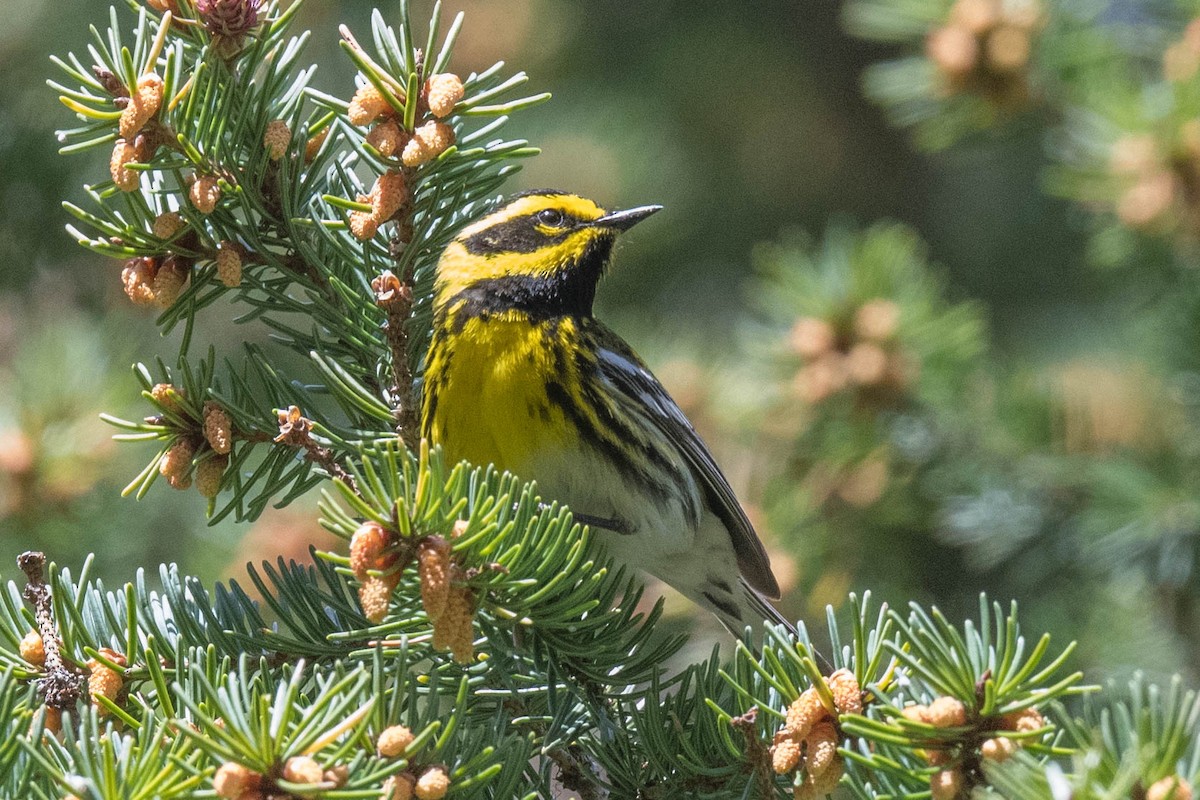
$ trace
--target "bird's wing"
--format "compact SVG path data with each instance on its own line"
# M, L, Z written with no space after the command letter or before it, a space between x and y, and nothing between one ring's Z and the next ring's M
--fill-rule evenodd
M741 574L749 585L769 598L780 598L780 589L771 569L766 552L727 481L708 449L684 414L662 385L622 339L598 323L594 323L593 332L597 339L598 367L602 377L634 404L639 404L651 411L645 416L681 453L703 491L709 508L724 524L729 533Z

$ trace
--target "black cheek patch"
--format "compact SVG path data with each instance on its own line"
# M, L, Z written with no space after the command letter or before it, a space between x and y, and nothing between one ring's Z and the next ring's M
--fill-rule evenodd
M463 247L472 255L485 255L505 253L530 253L563 242L575 229L571 226L549 236L539 229L534 215L523 215L497 224L462 240Z

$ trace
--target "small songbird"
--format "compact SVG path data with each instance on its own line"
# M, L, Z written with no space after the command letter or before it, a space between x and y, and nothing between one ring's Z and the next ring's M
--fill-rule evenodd
M765 621L785 622L765 598L778 599L780 591L763 547L712 455L681 410L628 344L593 316L593 300L617 235L661 209L656 205L609 212L581 196L541 189L515 196L489 215L462 230L440 257L435 283L433 335L425 370L421 432L452 459L492 465L537 483L544 499L561 501L600 534L613 558L656 576L712 612L735 634Z

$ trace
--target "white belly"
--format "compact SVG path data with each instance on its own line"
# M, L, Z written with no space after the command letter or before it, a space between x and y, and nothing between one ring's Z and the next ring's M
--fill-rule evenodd
M607 551L618 563L647 572L668 583L697 602L704 603L701 593L715 581L734 587L738 585L739 571L729 532L721 521L698 502L702 511L695 527L690 523L682 503L677 499L660 502L628 483L605 459L574 454L560 454L542 459L529 476L535 479L544 502L558 501L567 505L576 513L600 520L615 520L625 529L616 531L594 524L591 529Z

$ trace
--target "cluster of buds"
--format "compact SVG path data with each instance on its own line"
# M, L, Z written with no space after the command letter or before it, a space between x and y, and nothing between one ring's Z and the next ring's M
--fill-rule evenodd
M400 569L395 568L399 556L391 549L392 535L376 522L369 521L362 523L350 539L350 566L359 583L359 597L365 616L373 623L381 622L386 615L391 596L400 579Z
M1111 149L1109 169L1123 187L1116 202L1116 213L1122 223L1134 228L1152 230L1166 229L1178 224L1194 233L1200 231L1200 119L1192 119L1180 125L1172 142L1160 142L1151 134L1130 134L1117 140Z
M789 346L804 362L794 379L794 389L806 403L818 404L845 390L855 390L856 399L881 405L910 385L917 366L899 346L896 340L900 316L900 307L892 300L877 298L865 302L855 310L851 318L835 322L815 317L802 317L794 323L789 335Z
M1041 10L1036 0L956 0L946 23L930 33L926 41L926 54L937 70L944 90L950 94L969 92L983 97L998 107L1022 106L1029 98L1028 70L1034 38L1043 21Z
M360 241L365 241L374 237L380 225L395 217L403 208L409 197L409 192L403 175L399 170L391 169L378 176L369 195L360 195L357 201L371 205L371 211L352 211L349 216L349 223L352 234Z
M139 187L139 173L128 167L132 163L148 161L157 149L159 143L157 134L143 134L143 129L157 114L162 104L164 89L163 78L152 72L142 75L131 90L116 84L110 73L105 72L101 78L114 94L114 102L122 109L118 124L119 137L116 141L110 159L110 175L115 185L124 192L133 192Z
M415 797L419 800L439 800L447 794L450 784L449 776L443 767L435 766L426 769L418 776L412 771L405 771L391 777L385 783L383 797L389 800L410 800ZM385 758L402 758L415 739L411 730L405 726L396 725L384 729L377 738L376 749L379 756Z
M195 6L200 22L212 37L214 49L224 57L231 57L241 50L245 36L258 26L262 0L195 0Z
M102 697L110 701L115 701L124 684L123 676L120 672L99 659L90 659L85 663L89 671L88 680L88 691L93 705L100 716L106 715L109 709L98 700ZM98 652L106 661L111 662L123 668L128 664L124 656L108 648L101 648Z
M840 735L837 725L838 715L863 712L861 689L853 673L843 669L824 679L834 699L834 709L827 708L816 688L807 688L787 709L785 724L776 732L770 752L774 771L778 774L795 773L794 796L798 800L812 800L832 792L844 772L843 759L837 752Z
M377 87L368 83L358 89L348 106L348 117L353 124L362 126L373 125L365 140L384 157L393 158L398 154L404 167L417 167L435 158L455 142L455 135L451 126L439 120L451 113L463 94L462 82L455 74L433 75L426 83L420 99L433 116L411 131L405 130L395 108Z
M385 782L383 797L387 800L440 800L445 797L449 790L450 784L449 776L444 768L437 766L426 768L419 776L411 772L405 771L391 777Z
M968 796L972 786L979 778L977 766L980 759L997 763L1006 761L1022 747L1025 739L1006 736L989 736L981 741L975 734L965 735L948 734L946 739L919 752L930 766L942 767L930 777L931 800L962 800ZM973 721L969 719L966 707L960 700L952 697L939 697L928 705L912 705L903 709L902 714L906 720L941 729L962 728L971 723L973 728L990 732L1013 732L1019 734L1030 734L1042 730L1047 722L1036 709L1029 708L999 717Z
M191 273L191 265L188 259L173 255L137 257L126 261L121 276L124 291L131 301L138 305L154 305L164 308L168 307L176 301L186 285Z
M461 664L471 663L474 659L474 637L473 624L475 609L475 594L463 581L460 568L453 561L450 542L439 536L428 536L418 546L417 554L422 603L428 617L433 626L433 645L435 649L450 652L455 661ZM465 523L460 521L456 526L454 535L459 535L465 528Z
M282 800L286 798L310 797L313 791L322 791L338 789L345 785L349 777L349 769L344 764L325 769L311 756L296 756L287 759L273 772L280 781L307 787L303 794L293 794L282 790L272 778L236 762L226 762L217 769L212 780L214 791L217 797L229 800Z
M375 236L380 225L396 217L408 202L408 189L400 167L415 168L435 158L455 143L456 137L453 128L441 119L451 114L464 95L463 83L453 73L433 74L423 85L417 101L421 110L429 116L412 130L406 128L396 105L374 84L367 83L358 88L348 106L348 119L357 126L371 126L364 141L384 158L396 165L381 175L368 196L359 196L358 201L372 205L372 211L353 211L349 217L351 233L362 242ZM306 157L311 158L320 147L321 141L309 141ZM388 88L403 103L404 91L397 85Z
M173 488L184 490L191 486L194 479L197 490L204 496L211 499L219 493L221 483L229 465L229 455L232 450L234 438L232 421L225 409L215 402L205 402L199 418L195 419L183 404L184 392L170 384L156 384L151 391L151 397L163 409L183 417L188 431L178 436L159 461L159 472Z
M1168 775L1151 784L1145 793L1146 800L1193 800L1194 796L1193 788L1186 779L1178 775Z

